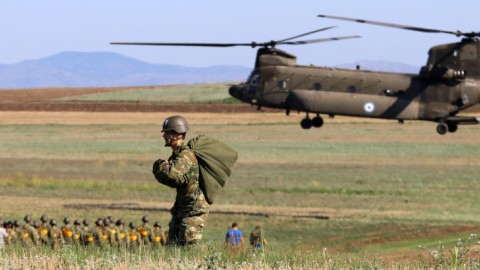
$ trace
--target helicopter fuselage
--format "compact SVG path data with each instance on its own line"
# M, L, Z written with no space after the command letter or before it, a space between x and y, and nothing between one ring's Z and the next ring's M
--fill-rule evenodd
M343 69L327 67L304 66L296 65L294 56L284 52L274 49L274 56L266 51L259 51L256 67L246 82L230 88L230 94L240 100L261 107L268 107L284 109L288 112L292 110L300 111L308 113L390 119L405 120L426 120L447 124L450 131L456 130L456 124L477 124L479 119L455 117L458 112L480 102L480 80L474 76L466 76L464 67L458 66L452 68L447 65L440 65L430 58L426 66L422 68L420 74L413 74L371 71L356 69ZM260 61L264 55L268 55L268 61ZM276 57L278 61L272 61ZM438 46L439 50L444 47Z

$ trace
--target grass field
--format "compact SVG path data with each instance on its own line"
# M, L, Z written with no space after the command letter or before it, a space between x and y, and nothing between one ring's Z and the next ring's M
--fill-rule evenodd
M223 140L239 151L239 161L227 187L223 190L217 204L212 205L204 234L204 245L215 246L223 241L224 234L233 221L238 222L243 232L248 235L255 225L263 225L269 244L267 250L274 262L282 259L287 264L296 259L306 261L323 255L326 249L331 254L391 262L397 261L410 262L429 255L419 245L433 249L441 242L452 249L459 239L480 231L480 185L477 181L480 174L480 128L475 126L461 126L455 134L437 135L434 123L410 122L400 125L393 121L342 118L328 119L322 129L302 130L298 124L303 115L285 116L279 113L213 114L184 114L191 124L191 132L187 138L203 133ZM162 147L161 121L171 113L6 112L0 112L0 216L5 220L22 219L27 213L37 219L44 213L61 221L63 217L95 219L109 215L138 222L145 213L166 226L170 217L167 211L174 201L175 191L157 183L150 172L153 160L170 155L170 149ZM471 254L472 258L478 259L478 254Z

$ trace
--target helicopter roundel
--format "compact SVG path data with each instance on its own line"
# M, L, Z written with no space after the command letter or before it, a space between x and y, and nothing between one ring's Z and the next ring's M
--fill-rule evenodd
M368 102L364 104L364 110L366 113L370 113L374 112L375 108L375 104L372 102Z

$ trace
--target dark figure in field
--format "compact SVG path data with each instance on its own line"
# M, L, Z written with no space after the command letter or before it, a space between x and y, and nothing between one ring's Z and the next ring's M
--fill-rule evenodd
M264 236L264 233L260 226L256 226L250 235L250 244L251 244L253 248L260 249L261 249L264 247L262 246L267 244L267 240Z

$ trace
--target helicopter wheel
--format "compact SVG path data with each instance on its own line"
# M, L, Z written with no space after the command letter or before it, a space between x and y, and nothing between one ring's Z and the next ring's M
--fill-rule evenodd
M322 117L318 116L312 119L312 123L313 127L318 128L322 126L324 122Z
M310 129L312 127L313 121L309 118L304 118L301 122L301 124L300 122L302 128L305 129Z
M458 127L456 124L449 124L448 127L448 132L452 133L456 131Z
M448 129L447 125L442 123L442 124L437 125L437 128L436 129L438 134L442 135L446 134L446 133Z

